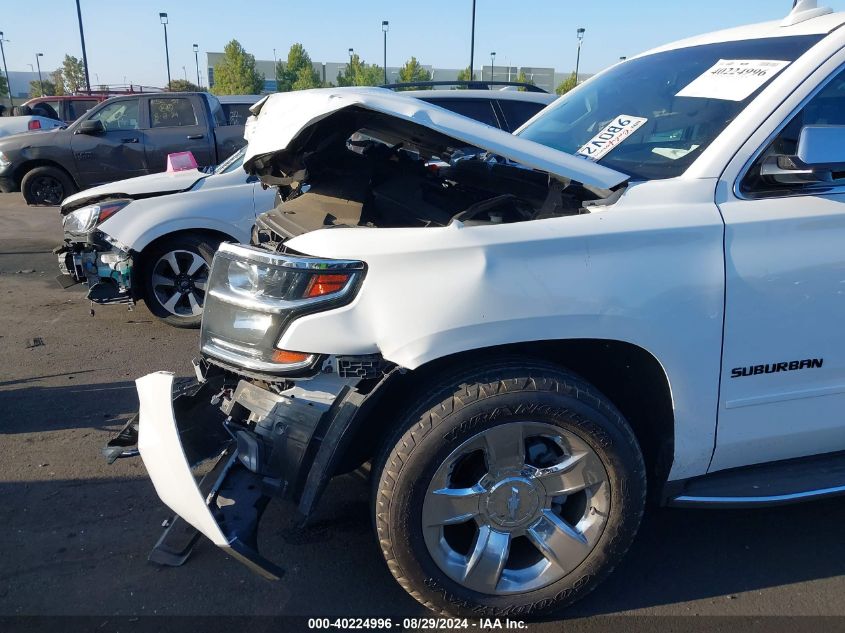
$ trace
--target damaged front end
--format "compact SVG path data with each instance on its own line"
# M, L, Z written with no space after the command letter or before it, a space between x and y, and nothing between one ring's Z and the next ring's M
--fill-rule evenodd
M323 260L274 254L254 248L223 244L212 266L202 333L203 362L196 364L197 379L177 384L171 374L160 372L138 379L139 414L104 451L109 460L133 454L133 439L162 501L177 514L149 557L156 564L182 565L200 533L266 578L277 578L282 570L258 553L256 529L269 500L280 497L297 502L301 524L309 516L329 479L336 473L348 442L382 387L390 380L396 369L374 357L339 357L280 350L277 346L279 332L295 316L352 301L366 271L361 262ZM194 470L210 459L217 463L198 483Z
M57 255L60 274L56 279L64 289L83 282L89 286L88 299L95 303L102 304L120 303L133 305L133 255L130 249L97 228L99 224L130 203L129 199L112 199L75 208L62 208L64 236L63 243L52 251Z

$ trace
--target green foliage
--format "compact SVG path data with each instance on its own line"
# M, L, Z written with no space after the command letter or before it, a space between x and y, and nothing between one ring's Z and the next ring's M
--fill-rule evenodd
M214 95L260 94L264 88L264 75L257 71L255 57L245 51L239 42L233 39L224 48L223 58L214 68L214 85L211 90Z
M418 62L416 58L412 56L399 70L399 82L406 82L431 81L431 73L427 70ZM419 88L411 88L415 90Z
M337 86L378 86L383 84L384 74L383 69L379 66L375 64L369 65L362 61L357 54L353 54L351 60L344 70L338 74L337 81Z
M9 92L7 83L5 75L0 74L0 97L4 97L11 96Z
M577 78L575 73L573 72L564 80L558 85L555 91L557 95L563 95L571 90L576 87L577 83Z
M63 61L60 71L61 75L61 94L73 94L84 91L86 88L84 64L82 60L73 56L66 54ZM57 81L57 88L59 82Z
M56 86L51 80L43 80L43 96L52 96L56 95ZM38 80L30 81L30 88L29 97L38 97L42 96L41 82Z
M471 70L469 66L464 69L458 72L457 79L459 81L471 81L473 78ZM458 89L466 89L466 86L458 86Z
M319 75L314 69L312 61L308 53L300 43L296 43L291 46L286 63L276 63L276 80L279 92L283 92L321 87L322 83Z
M516 80L517 82L524 83L531 85L536 85L533 79L528 77L523 70L520 70ZM526 91L526 88L521 87L517 90L522 91Z
M171 92L200 92L201 88L187 80L183 79L174 79L176 80L171 80L167 86L167 90Z
M56 69L50 76L56 90L55 95L65 95L63 75L62 69Z

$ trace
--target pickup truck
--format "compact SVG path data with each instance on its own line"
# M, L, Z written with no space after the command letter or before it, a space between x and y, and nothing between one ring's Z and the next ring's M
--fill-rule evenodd
M167 154L191 150L200 168L218 164L245 144L242 125L230 125L217 98L207 93L150 93L111 98L88 112L68 127L36 134L20 134L0 139L0 192L20 191L29 205L59 205L64 198L78 191L113 181L165 171ZM256 97L245 97L247 103L254 103Z
M267 578L279 578L281 568L258 553L255 530L270 499L281 497L295 501L300 521L307 521L331 477L369 462L378 547L396 581L425 607L464 616L538 616L571 603L591 591L619 563L635 537L647 501L689 508L761 507L845 494L845 27L845 15L800 0L784 20L726 30L670 44L614 65L575 88L511 135L420 102L368 91L275 95L258 105L248 127L244 169L279 189L279 204L259 220L250 245L222 244L209 273L195 380L175 383L172 374L156 372L137 380L140 414L118 439L130 442L137 426L137 447L159 496L178 516L152 553L153 561L182 564L198 532ZM205 457L220 460L198 486L189 469ZM468 146L487 151L471 156L453 149Z

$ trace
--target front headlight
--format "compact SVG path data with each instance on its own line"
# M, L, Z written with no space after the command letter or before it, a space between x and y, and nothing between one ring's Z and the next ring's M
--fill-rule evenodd
M0 169L4 169L10 166L11 162L5 154L1 151L0 152Z
M74 235L80 235L89 233L96 225L112 216L115 213L127 205L132 200L115 200L83 207L65 215L63 219L63 227L65 232Z
M311 366L316 359L314 355L277 349L277 344L287 324L296 316L336 307L351 302L365 272L364 262L319 259L278 254L246 246L222 244L214 259L205 298L201 339L203 353L234 366L263 372L280 373Z

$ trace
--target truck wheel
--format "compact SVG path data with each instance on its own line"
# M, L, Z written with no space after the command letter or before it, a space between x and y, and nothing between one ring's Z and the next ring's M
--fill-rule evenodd
M195 328L200 326L207 282L213 257L221 241L202 236L188 234L167 239L157 244L145 255L142 273L144 280L144 299L151 312L165 322L176 327Z
M531 361L516 361L464 372L434 388L390 438L375 465L374 511L377 536L389 569L401 586L429 609L468 617L537 616L565 606L584 596L609 574L627 550L638 529L645 502L646 486L644 460L633 432L614 405L589 384L553 366Z
M40 166L32 169L26 173L21 182L21 191L27 204L41 206L58 206L67 197L76 192L77 188L71 178L60 168L49 166Z

